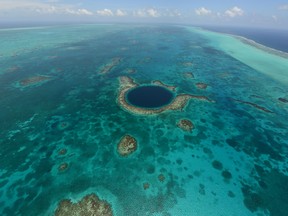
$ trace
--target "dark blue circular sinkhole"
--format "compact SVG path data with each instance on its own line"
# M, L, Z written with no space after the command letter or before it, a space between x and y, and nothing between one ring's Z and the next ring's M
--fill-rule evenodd
M131 89L127 94L126 97L127 102L134 106L151 109L155 108L159 108L163 106L167 105L173 101L174 95L171 91L163 87L150 85L151 86L142 86Z

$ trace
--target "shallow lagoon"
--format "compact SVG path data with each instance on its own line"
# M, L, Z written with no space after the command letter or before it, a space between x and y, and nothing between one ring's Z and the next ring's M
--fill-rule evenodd
M287 66L288 60L248 45L231 36L178 26L162 26L81 25L75 26L1 30L0 73L1 112L0 117L0 215L53 215L60 200L69 198L75 201L92 192L111 203L115 215L265 215L279 216L287 215L288 191L287 187L288 173L287 166L288 104L279 98L288 99L287 76L284 70ZM143 85L158 80L177 87L177 92L208 96L216 103L206 103L200 100L192 100L182 111L169 111L153 116L133 115L122 109L117 103L120 76L129 76ZM120 158L116 150L119 141L124 134L129 134L137 139L138 149L127 158ZM177 121L188 118L195 126L192 132L186 132L177 127ZM198 89L196 83L205 83L209 86L205 89ZM63 164L68 165L64 170L59 169ZM264 67L264 62L274 62ZM188 78L184 75L188 73L194 73ZM266 112L258 107L264 108L272 112Z

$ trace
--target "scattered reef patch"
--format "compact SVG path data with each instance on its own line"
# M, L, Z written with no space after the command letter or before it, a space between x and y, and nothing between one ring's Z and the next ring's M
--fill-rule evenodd
M93 216L112 216L113 214L111 206L108 202L104 200L100 200L98 196L97 197L95 193L84 196L79 202L75 203L74 203L69 199L65 199L60 202L55 212L55 216Z
M194 78L194 74L191 72L184 72L183 75L184 78L193 79Z
M129 135L124 135L126 136L123 136L118 144L117 149L118 152L121 156L126 157L132 154L133 152L137 150L137 142L135 138Z
M185 131L190 132L194 129L194 125L191 120L187 119L181 119L177 124L178 127Z

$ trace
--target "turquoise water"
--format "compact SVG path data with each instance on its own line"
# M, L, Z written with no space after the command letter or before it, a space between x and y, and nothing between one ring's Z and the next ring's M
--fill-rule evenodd
M287 165L288 109L288 70L288 59L248 44L234 37L183 26L115 25L80 25L74 26L0 30L0 72L0 215L53 215L59 201L69 198L75 201L92 192L111 203L115 215L198 215L205 216L257 215L288 216L288 169ZM191 100L184 110L166 112L153 116L134 115L121 108L117 103L120 76L129 76L137 83L146 85L155 80L177 87L177 94L186 93L206 96L216 102L211 104L200 100ZM130 134L138 140L138 149L126 159L117 154L117 144L124 134ZM186 132L177 127L179 119L190 119L195 127L192 132ZM116 58L122 59L106 73L100 72ZM196 83L204 83L209 86L205 89L197 88ZM58 167L65 162L69 167L61 171ZM165 175L165 181L158 181L159 174ZM184 76L188 72L193 72L194 78ZM143 183L149 183L150 187L144 190ZM33 77L40 78L37 83ZM63 149L68 152L61 155Z

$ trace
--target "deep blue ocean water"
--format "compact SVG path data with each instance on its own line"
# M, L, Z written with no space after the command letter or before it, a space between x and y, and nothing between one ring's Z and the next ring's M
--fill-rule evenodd
M162 87L156 86L141 86L128 92L127 97L128 101L132 104L136 106L148 108L155 108L163 106L168 104L172 101L173 97L173 93L169 91Z
M267 74L248 65L218 47L213 46L213 38L204 37L206 33L196 29L192 31L184 27L155 25L72 25L44 28L14 29L0 31L0 176L0 215L53 215L60 201L66 198L76 202L86 195L93 193L110 203L114 214L119 216L154 215L189 216L194 215L209 216L214 215L288 216L288 170L287 166L288 154L288 102L288 85L285 80L275 79L277 70ZM119 78L126 75L140 85L149 85L156 80L177 87L175 94L190 94L196 96L182 109L169 111L153 116L138 115L128 112L116 102L120 87ZM117 145L126 133L137 139L138 149L128 157L124 158L117 153ZM264 56L265 52L254 47L253 54L265 58L257 64L278 59L281 64L287 65L287 59L279 56ZM184 131L177 126L180 119L190 119L195 127L192 132ZM233 53L246 46L239 41L232 40L236 48ZM200 82L208 85L206 89L198 88ZM201 96L208 97L211 101L203 100Z
M213 31L231 34L245 37L265 46L288 53L288 30L286 29L271 29L255 28L233 27L206 27L206 26L203 28Z

